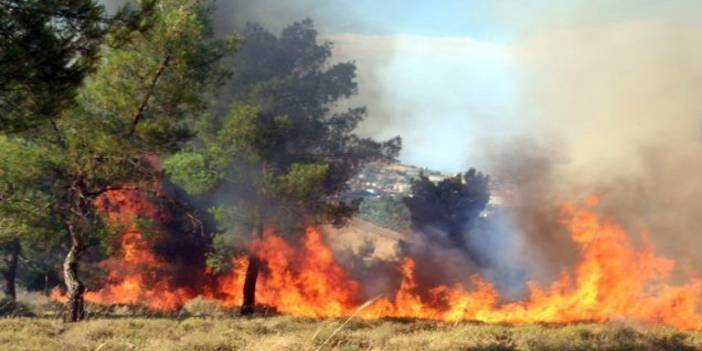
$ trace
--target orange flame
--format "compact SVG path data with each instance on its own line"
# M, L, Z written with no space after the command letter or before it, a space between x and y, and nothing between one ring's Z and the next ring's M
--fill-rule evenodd
M605 321L624 318L653 323L660 323L683 329L702 329L702 316L698 312L702 281L694 279L685 284L676 286L665 283L675 265L672 260L656 256L650 240L644 235L642 249L634 248L626 232L616 223L601 219L590 210L597 203L593 198L584 209L567 203L562 209L564 223L580 248L582 260L571 273L565 273L548 287L541 287L535 282L529 282L530 295L524 300L502 304L497 290L479 276L472 277L473 289L467 290L463 285L426 287L418 286L414 274L416 261L407 257L399 268L403 279L395 295L380 299L358 313L362 318L405 317L450 321L473 320L491 323L564 323L578 321ZM281 312L299 316L332 317L352 314L363 302L356 300L359 284L348 276L333 258L330 249L322 242L318 232L310 227L306 234L303 247L297 250L272 233L267 233L264 239L253 244L253 250L266 264L267 268L260 279L257 291L257 302L273 306ZM230 296L224 302L229 305L241 304L241 290L246 267L246 258L237 258L231 276L220 278Z
M257 283L257 302L266 305L273 306L280 312L297 316L316 317L342 316L351 313L355 307L354 298L358 290L358 283L349 278L343 269L334 259L331 249L324 244L318 231L313 228L307 228L304 244L299 250L292 247L281 238L269 232L265 233L263 240L254 242L251 248L256 255L264 260L267 267L266 273L262 274ZM223 300L226 305L239 305L242 300L241 294L247 265L246 258L235 258L232 275L220 278L224 292L230 295Z
M153 220L156 224L164 218L164 214L141 192L134 190L113 190L105 193L95 201L95 206L105 213L109 221L120 225L124 231L121 237L121 255L110 258L100 263L101 267L108 270L107 284L97 291L86 291L85 300L95 303L104 304L144 304L152 308L170 310L178 308L190 299L194 298L196 294L184 288L173 288L169 278L158 274L159 270L164 270L166 263L154 254L137 225L137 217L141 216Z
M666 284L675 264L674 260L656 256L652 243L644 233L641 248L635 248L623 228L613 221L601 218L592 211L598 198L592 197L583 208L568 203L561 208L563 223L580 249L581 260L572 271L563 273L560 278L546 287L529 281L529 295L521 301L501 303L499 293L493 286L478 275L473 276L471 288L458 284L454 286L420 286L415 277L416 261L406 257L398 269L402 279L396 291L357 311L364 301L359 301L360 284L346 273L315 228L308 228L300 246L294 246L268 230L262 239L251 243L250 248L263 262L256 293L258 303L274 307L281 313L309 317L338 317L355 313L362 318L405 317L448 321L473 320L491 323L565 323L577 321L602 321L625 319L664 324L683 329L702 329L702 317L698 310L702 288L702 279L692 279L681 285ZM108 284L101 289L86 293L87 300L99 303L145 303L152 308L175 309L200 293L227 306L236 306L242 304L242 289L248 263L246 257L233 258L233 269L229 274L216 276L216 287L202 287L198 293L185 289L172 289L168 277L158 279L150 273L165 265L149 248L141 234L133 223L137 214L157 218L161 215L147 199L137 193L109 192L103 201L128 205L110 209L107 203L97 203L111 219L124 225L125 229L122 239L123 256L107 260L102 266L110 270ZM213 276L208 270L202 274Z

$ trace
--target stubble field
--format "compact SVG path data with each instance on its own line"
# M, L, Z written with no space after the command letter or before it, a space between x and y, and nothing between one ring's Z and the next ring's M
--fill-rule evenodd
M602 324L584 323L556 326L537 325L527 326L507 326L485 325L466 322L455 323L409 320L378 320L372 321L337 319L313 320L281 316L245 318L236 317L218 318L106 318L89 320L81 323L69 324L56 319L29 317L0 319L0 350L86 350L97 351L120 350L197 350L201 351L258 350L456 350L470 351L489 350L702 350L702 332L683 332L661 327L637 325L625 322L613 322Z

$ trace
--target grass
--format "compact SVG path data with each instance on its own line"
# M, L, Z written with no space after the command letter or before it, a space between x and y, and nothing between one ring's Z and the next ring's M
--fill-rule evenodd
M151 311L142 306L121 305L107 306L88 304L87 309L88 320L80 323L64 323L59 316L61 305L41 296L23 296L23 301L15 304L0 300L0 329L0 350L83 350L98 351L121 350L171 350L218 351L241 350L261 351L272 350L318 351L395 350L401 351L422 350L498 351L529 350L559 351L594 350L654 350L673 351L702 350L702 332L685 332L663 327L637 324L632 322L582 323L563 325L502 326L467 322L449 323L419 320L385 319L369 321L350 318L316 320L276 315L272 311L260 310L258 315L248 318L239 317L237 310L224 308L214 302L204 299L190 301L181 311L167 313Z
M444 323L429 321L389 320L366 321L352 320L338 330L345 319L325 320L312 320L281 316L245 318L208 318L189 317L184 319L168 318L111 318L95 319L80 323L70 324L54 319L31 317L9 317L0 319L0 350L89 350L93 351L124 350L194 350L203 351L252 350L330 350L460 350L464 351L543 350L702 350L702 332L682 332L667 328L618 323L596 324L578 324L559 326L500 326L469 323Z

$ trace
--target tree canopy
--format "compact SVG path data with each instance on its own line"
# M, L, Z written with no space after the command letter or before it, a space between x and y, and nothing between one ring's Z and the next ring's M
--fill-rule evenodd
M356 93L355 66L350 62L330 64L331 43L317 41L317 33L309 19L289 25L278 37L256 24L249 24L242 33L243 43L231 61L232 77L224 91L220 109L199 125L198 138L187 150L168 159L164 165L171 179L191 192L204 194L211 198L215 216L225 228L214 240L214 251L210 261L218 268L226 267L237 241L231 238L261 238L264 227L274 227L281 233L303 233L302 225L329 222L340 225L356 211L358 202L346 203L338 196L346 187L346 182L368 161L394 159L400 148L400 138L380 142L359 136L353 132L366 115L365 107L352 108L345 111L337 111L335 103ZM253 311L256 278L258 271L258 258L251 254L244 289L244 313Z
M90 0L27 0L23 1L4 0L0 2L0 75L3 79L0 83L0 129L11 131L19 131L37 126L48 118L53 118L70 104L85 76L94 68L108 25L102 7Z
M194 193L229 193L227 204L244 201L246 208L254 202L272 212L267 217L280 218L278 225L284 223L284 218L304 219L308 221L341 221L352 212L348 206L340 204L336 195L346 187L347 180L356 173L365 162L378 159L393 159L400 149L399 137L382 143L354 134L355 127L365 118L366 110L362 107L341 111L335 111L335 103L356 93L355 66L349 62L330 65L331 43L320 43L310 20L289 25L278 37L256 24L249 24L242 34L244 41L231 61L232 77L223 94L223 103L231 107L213 115L199 126L198 140L186 151L167 160L165 166L174 181Z
M423 175L411 182L411 196L405 198L404 202L409 210L412 227L417 231L428 236L439 244L445 246L469 249L465 234L474 227L482 211L485 210L490 198L489 183L489 177L471 168L466 172L434 183L427 177Z
M45 198L46 213L62 228L55 234L70 238L68 254L64 264L64 273L71 305L71 320L81 319L83 284L78 278L78 264L80 256L90 244L93 237L107 227L93 204L94 199L107 191L122 187L135 187L149 192L150 182L161 174L156 155L177 150L180 144L192 136L191 126L196 118L206 112L212 89L223 75L216 62L232 50L235 41L210 41L210 32L204 17L207 10L196 1L164 0L156 7L141 7L139 26L132 26L128 23L112 28L105 38L109 43L99 45L100 63L81 81L69 106L53 117L49 117L30 129L15 128L13 139L3 139L21 153L32 155L35 162L7 162L7 174L38 174L24 188L8 190L8 198L19 199L6 207L12 210L27 198L21 194L36 192ZM12 230L27 224L23 217L7 216L13 221ZM34 97L28 95L19 98L23 103ZM62 13L60 3L51 10Z
M352 62L330 63L332 43L320 41L310 20L293 23L276 36L257 24L249 24L240 35L245 39L235 55L230 55L239 44L238 38L215 40L209 26L209 8L197 0L142 1L138 8L119 12L115 17L107 18L101 6L92 0L1 1L0 73L5 78L0 89L0 149L8 151L0 155L0 250L10 250L8 265L16 265L19 251L38 254L49 249L64 254L63 274L68 302L68 319L74 321L84 318L83 294L86 289L79 266L87 261L103 258L115 230L97 204L111 191L138 191L156 195L163 176L191 194L199 205L210 209L219 225L212 238L211 263L218 269L243 245L231 238L261 239L264 227L277 228L282 234L303 233L302 226L324 223L343 224L358 210L359 201L345 201L341 194L347 187L347 181L369 161L394 160L402 146L399 137L380 142L357 134L356 129L366 116L366 107L340 109L339 102L357 93L356 68ZM252 307L258 258L250 255L244 305Z

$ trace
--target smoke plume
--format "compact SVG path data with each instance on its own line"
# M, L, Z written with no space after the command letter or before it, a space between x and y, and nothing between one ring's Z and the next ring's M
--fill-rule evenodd
M289 24L307 17L313 19L322 38L335 42L333 61L355 61L358 69L359 94L337 107L368 105L369 115L360 132L382 140L400 134L407 145L401 156L403 161L449 172L463 171L473 165L496 178L495 196L501 199L506 209L488 226L465 235L487 237L469 240L493 263L484 274L499 287L515 292L526 280L551 281L577 261L579 253L560 222L559 208L565 201L577 201L595 193L602 196L598 211L617 219L632 233L647 230L663 255L677 256L683 269L702 269L702 241L696 239L702 207L702 75L702 27L690 20L688 13L666 4L659 14L652 12L617 19L606 14L613 8L621 10L626 4L610 5L600 2L586 12L581 2L567 8L542 8L543 14L526 19L528 10L519 5L498 2L496 13L505 25L520 33L506 42L489 42L466 37L439 37L381 31L362 14L347 10L338 2L216 0L213 23L217 35L232 34L249 22L257 22L276 33ZM440 280L449 280L478 270L474 263L448 249L425 253L424 268L451 262ZM418 276L418 280L438 278Z
M699 229L698 215L702 209L702 177L702 99L698 96L702 83L702 50L698 49L702 28L670 23L642 22L627 22L599 27L555 30L538 34L515 45L515 57L519 65L520 105L518 118L524 127L522 141L488 144L484 161L491 174L511 185L513 191L508 199L514 219L525 236L529 255L543 261L539 265L546 276L553 276L559 270L570 265L577 254L560 229L557 206L566 201L576 201L592 194L601 195L600 212L606 216L617 219L632 233L649 232L660 254L678 258L682 270L698 270L702 262L695 253L702 249L696 235Z

